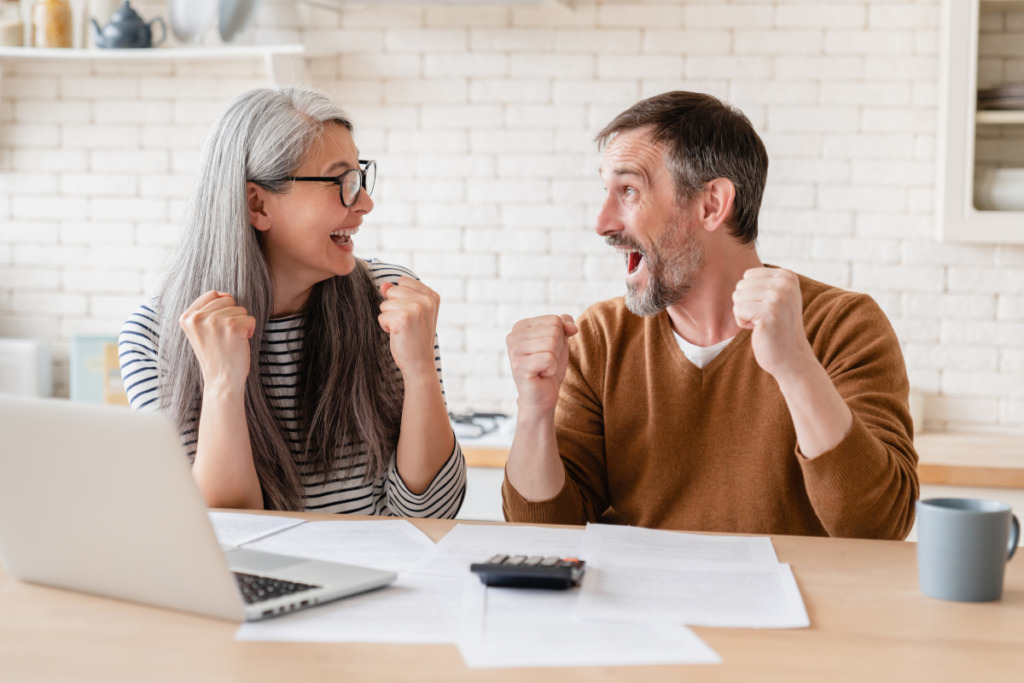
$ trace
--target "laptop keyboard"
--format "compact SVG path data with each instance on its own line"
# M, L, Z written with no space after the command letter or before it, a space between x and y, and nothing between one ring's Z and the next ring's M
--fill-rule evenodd
M319 586L238 572L233 572L246 604L253 604L267 600L301 592L315 588L321 588Z

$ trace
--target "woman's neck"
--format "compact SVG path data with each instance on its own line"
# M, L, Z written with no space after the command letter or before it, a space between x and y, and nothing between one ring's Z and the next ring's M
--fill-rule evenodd
M275 282L273 286L273 305L270 318L280 318L298 314L303 310L312 292L312 287L301 288L297 287L291 288Z

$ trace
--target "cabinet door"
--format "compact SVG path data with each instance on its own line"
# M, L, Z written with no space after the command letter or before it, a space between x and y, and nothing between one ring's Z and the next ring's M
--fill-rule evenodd
M976 149L978 65L978 52L981 4L986 0L944 0L941 53L942 59L939 142L939 176L936 209L939 238L943 241L954 242L1024 244L1024 211L981 211L974 207L974 184ZM1001 124L1024 126L1024 111L987 117ZM993 9L1011 8L1024 10L1024 0L1009 1L991 2Z

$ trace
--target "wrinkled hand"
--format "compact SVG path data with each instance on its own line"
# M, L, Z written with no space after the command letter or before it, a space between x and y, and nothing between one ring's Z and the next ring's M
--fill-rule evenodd
M231 388L243 387L250 368L250 340L254 332L256 321L243 307L238 306L231 295L211 290L197 298L179 318L179 324L187 337L200 365L205 386L217 384Z
M553 410L557 402L560 385L564 378L568 361L567 339L579 331L571 315L564 314L560 316L550 315L521 320L515 324L506 339L507 348L514 380L519 394L518 404L521 412L540 412Z
M736 322L740 327L752 330L752 345L756 360L759 366L778 380L798 372L810 362L818 363L807 339L803 321L803 304L798 278L793 272L777 268L754 268L746 271L743 278L737 285L733 295L733 311Z
M378 319L381 328L390 335L390 349L394 360L404 377L408 378L414 373L425 373L436 374L435 357L435 340L437 317L441 297L420 281L403 275L396 284L382 283L381 290L384 300L381 304Z

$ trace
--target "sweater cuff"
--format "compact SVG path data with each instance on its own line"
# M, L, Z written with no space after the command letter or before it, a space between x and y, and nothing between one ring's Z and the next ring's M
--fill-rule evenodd
M583 524L587 522L579 513L578 495L571 485L569 476L566 474L562 489L551 499L534 502L526 500L509 481L506 470L502 486L503 512L506 521L511 522L550 524Z
M869 485L877 480L880 472L890 467L886 450L871 433L854 412L851 428L842 441L833 448L812 459L806 458L796 447L796 453L812 496L817 495L837 500L845 499L860 485Z

